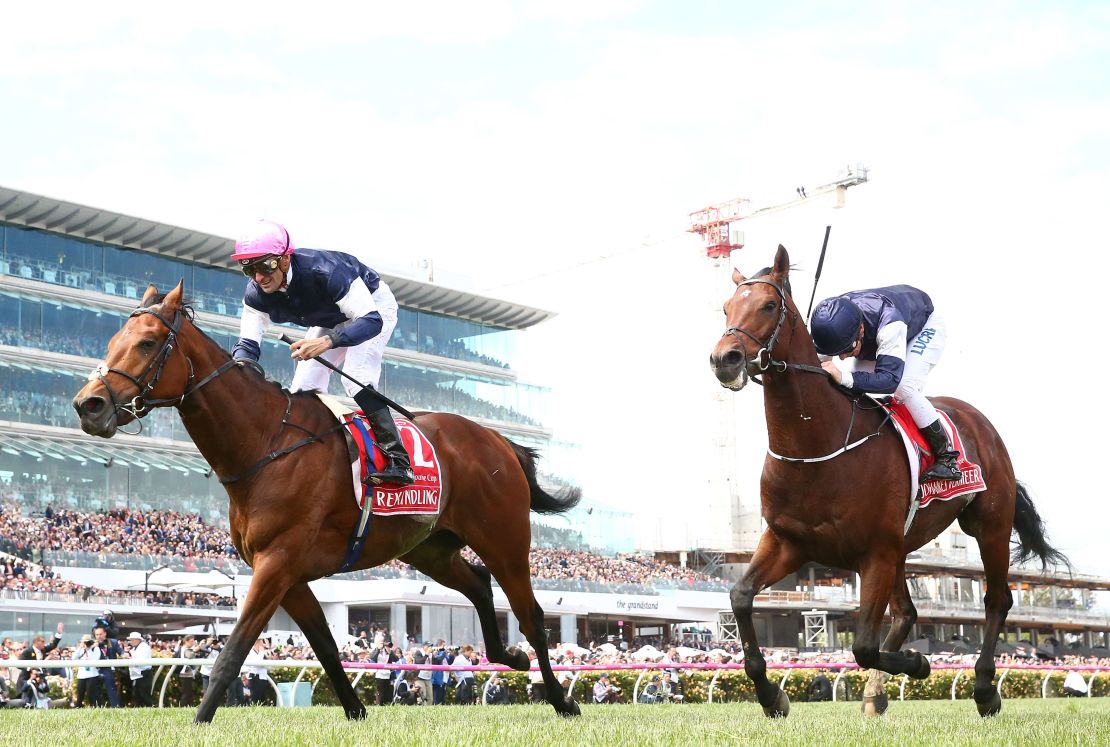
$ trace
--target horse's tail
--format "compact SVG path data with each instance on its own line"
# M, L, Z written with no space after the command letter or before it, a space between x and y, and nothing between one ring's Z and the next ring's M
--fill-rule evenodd
M536 469L536 461L540 456L536 449L520 445L506 438L513 450L526 476L530 490L531 501L530 506L532 511L545 514L560 513L573 509L579 502L581 497L581 490L577 487L569 487L561 489L554 495L548 493L538 484Z
M1054 566L1062 565L1071 570L1071 564L1066 556L1048 543L1044 523L1036 509L1027 489L1022 483L1017 482L1013 528L1018 538L1012 554L1012 561L1019 564L1038 557L1044 570L1050 563Z

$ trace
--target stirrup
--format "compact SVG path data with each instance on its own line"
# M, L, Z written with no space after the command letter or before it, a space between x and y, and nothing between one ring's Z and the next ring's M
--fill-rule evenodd
M925 482L936 480L949 481L956 481L961 479L962 473L957 466L947 464L937 461L926 470L922 475L920 481Z
M379 472L368 475L366 481L374 485L390 485L403 486L412 484L416 481L413 472L410 468L397 467L396 465L391 463L387 468Z

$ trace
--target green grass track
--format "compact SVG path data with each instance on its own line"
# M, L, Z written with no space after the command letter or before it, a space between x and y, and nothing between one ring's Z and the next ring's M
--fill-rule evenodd
M728 744L875 745L1110 745L1110 699L1006 700L1000 717L981 720L970 701L892 702L889 712L879 720L862 717L859 703L794 704L789 719L770 721L755 704L584 706L581 718L563 721L547 706L447 707L395 707L371 709L366 722L347 723L338 707L283 709L268 707L219 709L213 724L202 727L192 725L193 709L0 711L0 743L5 747L16 745L167 745L313 745L500 745L691 745Z

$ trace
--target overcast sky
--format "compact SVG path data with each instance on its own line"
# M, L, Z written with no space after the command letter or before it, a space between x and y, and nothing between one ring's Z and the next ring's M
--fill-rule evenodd
M730 197L750 197L754 207L788 201L797 186L830 182L846 164L867 163L873 181L850 191L845 210L815 204L742 224L748 246L733 259L748 275L769 263L780 241L798 267L794 291L807 302L823 227L834 226L819 297L853 288L904 282L927 289L949 321L950 346L930 383L932 393L958 396L978 406L999 428L1057 543L1086 571L1110 576L1105 537L1110 512L1101 464L1105 405L1106 206L1110 168L1110 7L1100 3L769 3L564 0L556 3L242 3L19 5L6 8L0 59L0 184L225 235L261 214L285 223L303 245L349 249L382 267L411 268L427 257L456 285L560 312L559 318L528 333L519 364L525 375L555 389L555 435L580 447L555 458L597 500L648 516L645 539L665 523L675 537L697 540L699 511L682 500L682 478L705 468L713 437L715 383L706 359L721 330L720 305L731 290L727 270L703 259L698 239L683 232L689 211ZM755 492L765 441L759 390L736 393L741 483Z

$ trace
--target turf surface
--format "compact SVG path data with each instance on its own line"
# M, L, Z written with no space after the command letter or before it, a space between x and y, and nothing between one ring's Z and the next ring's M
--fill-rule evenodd
M705 744L908 745L1110 745L1110 698L1082 699L1008 700L999 718L979 719L972 703L943 701L893 702L887 715L877 720L861 716L859 703L794 704L789 719L769 721L756 704L584 706L581 718L563 721L547 706L447 707L396 707L372 709L366 722L349 723L338 708L275 709L271 707L220 709L211 726L193 726L193 709L0 711L0 745L18 745L246 745L329 745L333 744L462 745L700 745Z

